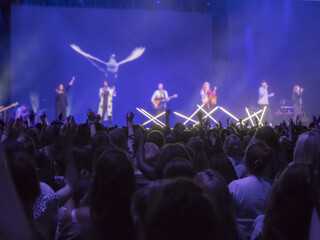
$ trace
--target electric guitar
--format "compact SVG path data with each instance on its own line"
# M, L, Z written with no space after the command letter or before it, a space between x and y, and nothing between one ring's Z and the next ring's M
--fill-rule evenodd
M214 90L210 92L208 99L206 103L206 104L208 108L209 110L211 105L212 106L216 104L217 102L217 98L216 93L217 87L214 87Z
M173 95L167 98L155 98L153 101L153 105L154 109L158 109L160 105L162 105L166 102L170 101L172 98L176 98L179 96L176 94Z

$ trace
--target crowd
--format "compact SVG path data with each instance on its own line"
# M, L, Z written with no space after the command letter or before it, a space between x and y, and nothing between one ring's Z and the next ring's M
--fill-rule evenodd
M86 122L79 124L70 116L65 119L60 115L58 119L48 124L45 114L41 115L40 122L35 123L33 111L29 116L29 121L14 118L7 122L0 120L1 153L0 158L1 195L0 200L0 239L88 239L195 240L246 240L250 239L277 240L312 240L320 238L320 119L315 118L309 126L302 125L299 119L281 123L273 128L269 126L250 127L246 124L236 124L228 121L225 128L222 123L211 126L209 121L204 121L198 111L199 124L195 127L176 123L172 129L169 122L170 110L166 111L165 127L153 125L148 128L134 123L134 116L131 112L126 115L127 127L104 127L100 122L100 117L88 109Z

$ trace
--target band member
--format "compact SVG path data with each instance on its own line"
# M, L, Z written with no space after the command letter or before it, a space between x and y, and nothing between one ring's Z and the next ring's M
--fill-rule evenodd
M55 101L55 117L58 118L59 114L62 113L62 117L66 117L67 99L67 92L70 87L71 86L72 86L75 80L75 76L74 75L66 88L65 88L63 84L60 84L56 90Z
M295 118L299 115L301 115L302 111L301 112L302 102L302 97L303 87L302 89L299 85L295 85L293 91L292 95L292 99L294 104Z
M101 122L103 125L103 122L108 120L109 122L110 127L112 127L112 121L113 111L112 113L113 105L113 97L116 97L115 85L111 88L108 87L108 85L107 81L104 81L102 86L99 91L100 102L98 111L98 115L99 113L101 117Z
M213 92L210 88L210 86L209 82L205 82L203 85L203 87L200 92L202 103L207 110L208 110L214 105L217 103L217 98L216 93L217 87L214 87L214 88Z
M16 110L15 119L17 119L21 117L25 120L24 117L28 115L27 108L28 107L24 104L22 105Z
M158 90L156 90L153 94L151 98L151 103L152 101L153 106L156 110L156 115L160 114L161 113L166 110L166 103L168 100L168 95L167 91L163 89L163 85L164 84L160 83L158 85Z
M262 108L266 106L265 117L265 121L266 121L270 124L272 124L272 116L271 111L269 105L269 97L273 97L274 95L274 93L268 93L268 85L266 81L263 81L259 89L259 93L258 106L259 104Z

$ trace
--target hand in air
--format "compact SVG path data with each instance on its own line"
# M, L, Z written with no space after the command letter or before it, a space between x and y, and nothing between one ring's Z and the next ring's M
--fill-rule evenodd
M127 113L126 118L127 123L132 123L134 118L134 113L130 111L131 112Z

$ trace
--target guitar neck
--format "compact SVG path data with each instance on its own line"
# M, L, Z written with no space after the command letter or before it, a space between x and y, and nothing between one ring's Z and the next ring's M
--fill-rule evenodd
M9 105L10 106L0 108L0 112L6 111L7 110L18 105L17 101L16 103Z

